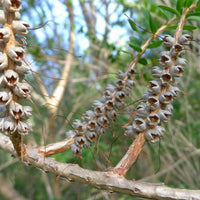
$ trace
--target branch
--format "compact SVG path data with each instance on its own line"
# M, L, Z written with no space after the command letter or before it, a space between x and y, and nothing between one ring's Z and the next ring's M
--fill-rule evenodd
M84 169L75 164L69 164L61 163L52 158L45 158L41 155L37 153L36 149L27 146L27 154L24 158L23 162L29 165L33 166L42 170L42 171L54 174L58 177L62 178L69 182L74 181L81 182L101 190L106 190L110 192L114 192L126 194L132 196L156 200L186 200L191 199L200 200L200 190L175 189L167 187L162 184L147 183L138 181L134 181L128 180L115 174L110 171L106 172L94 171ZM6 135L0 134L0 148L12 154L16 155L14 149L10 140Z

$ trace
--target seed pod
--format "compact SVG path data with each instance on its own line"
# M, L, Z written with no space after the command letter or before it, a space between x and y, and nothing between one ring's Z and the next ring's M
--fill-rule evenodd
M83 135L85 130L85 126L83 124L80 120L76 120L72 125L72 126L74 129L77 135Z
M20 10L21 8L21 0L5 0L5 7L8 12L16 12Z
M21 117L22 120L28 120L26 119L30 118L31 115L32 117L32 112L31 114L32 110L32 107L28 106L23 106L23 115Z
M187 60L183 58L178 57L176 60L175 65L179 65L184 66L187 64Z
M20 97L25 98L29 95L30 91L30 85L26 83L22 83L18 82L16 86L15 86L13 90L14 94L15 94Z
M12 117L17 120L18 120L23 116L24 112L23 106L16 102L14 102L10 107L9 112Z
M25 122L21 121L19 121L17 127L18 132L22 135L24 135L22 136L26 135L31 131L32 127L33 124L29 121Z
M18 75L15 71L11 70L7 70L6 72L5 70L4 77L4 81L6 84L7 85L11 87L13 87L17 84L19 80L19 76Z
M2 54L1 56L0 54L0 72L4 70L8 65L8 62L6 54Z
M17 62L15 66L15 70L17 73L26 74L29 72L30 68L26 65L24 64L26 63L21 62Z
M161 65L167 68L171 65L172 61L170 56L165 52L161 54L160 63Z
M110 90L105 90L103 96L106 100L109 100L113 98L113 92L109 91Z
M124 87L125 83L123 80L117 80L115 84L116 84L117 89L120 90Z
M120 101L116 100L115 103L115 107L118 109L120 109L124 107L125 105L126 104L122 101Z
M96 129L96 133L99 135L103 135L105 132L105 128L100 126L97 126Z
M192 38L192 36L188 34L185 34L181 35L178 39L178 41L180 44L187 45L189 44Z
M117 78L120 79L124 79L126 75L127 74L123 73L120 69L116 75Z
M7 27L3 28L0 28L0 41L8 42L8 41L10 37L10 29Z
M71 146L71 150L73 154L78 155L82 154L81 153L81 148L75 144L72 144Z
M4 91L0 91L0 106L5 106L9 104L12 99L12 92L11 94L10 90L4 89Z
M86 111L85 115L84 113L82 119L87 122L94 119L95 115L95 113L93 111L90 110Z
M76 133L72 130L68 130L70 131L65 132L65 136L68 138L69 137L73 137L71 138L75 137Z
M108 110L106 113L107 118L110 120L112 120L116 118L117 114L115 110Z
M94 141L95 141L97 136L95 132L87 131L86 136L87 140L92 143Z
M162 85L165 86L171 83L173 79L172 78L171 74L169 73L164 73L160 78Z
M81 148L82 148L86 141L86 138L84 137L76 137L75 142L76 146L80 147Z
M97 120L97 123L101 126L103 127L108 126L109 122L110 121L106 118L108 117L103 116L101 118L100 116Z
M125 83L126 87L130 88L131 89L135 84L136 83L132 80L130 80L128 79Z
M106 100L106 105L105 106L107 110L109 110L113 109L114 105L114 102L112 100L108 100L107 102Z
M126 96L124 92L122 91L120 91L116 93L116 96L115 96L118 101L122 101L125 97Z
M127 129L124 133L124 135L128 137L135 137L133 138L137 137L138 133L133 127L133 126L130 125L125 128Z
M166 110L164 110L160 109L158 113L159 117L160 117L161 121L166 122L167 122L169 118L172 114L170 111Z
M128 80L129 79L131 79L136 73L135 69L134 68L130 68L127 73Z
M145 91L142 98L145 100L143 101L147 101L150 96L154 96L153 95L151 92L147 91Z
M171 102L173 98L173 94L172 96L171 92L165 92L161 94L160 98L160 102L164 104L168 104L171 103Z
M149 114L149 116L147 118L147 122L149 126L156 126L160 123L160 119L159 115L155 113L153 113Z
M163 127L157 126L157 127L153 129L149 129L145 134L146 139L153 143L157 142L157 140L158 142L161 136L162 136L164 131L165 131Z
M21 61L22 57L23 59L24 49L21 47L16 47L14 46L9 49L8 50L8 55L13 61L17 62Z
M150 85L148 87L148 91L155 95L159 94L161 91L161 85L159 81L150 81Z
M17 125L15 121L16 120L13 120L10 116L5 118L4 119L2 127L2 131L6 131L4 132L11 134L17 129Z
M95 121L89 121L87 125L87 129L91 131L95 131L97 125Z
M84 141L83 147L86 148L90 147L92 145L91 141L90 143L87 139Z
M106 90L110 91L111 93L115 91L116 89L116 87L114 85L108 84L106 88Z
M170 70L170 74L171 73L173 77L181 77L184 71L184 70L183 66L179 65L177 65L173 66Z
M173 46L175 42L175 38L169 35L165 35L163 39L164 40L163 44L168 47L172 47Z
M26 22L24 21L15 21L15 19L12 23L12 28L14 33L16 34L23 35L27 35L28 33L28 29L27 28L31 26Z
M149 109L145 106L147 105L140 105L142 104L139 105L136 107L137 111L136 115L139 117L144 118L149 114Z
M178 87L174 86L170 86L168 90L170 93L171 91L171 93L173 96L173 98L177 97L180 91L180 89Z
M152 72L155 73L151 75L156 78L160 78L164 72L163 71L159 66L154 66L152 70Z
M136 118L133 122L132 124L133 128L134 129L139 132L141 132L145 130L147 126L145 121L141 118Z
M153 96L150 96L147 101L146 104L148 108L152 111L158 108L160 104L160 103L157 97Z
M172 47L172 49L171 56L175 58L176 58L181 55L181 53L185 52L184 51L184 48L181 44L177 43Z

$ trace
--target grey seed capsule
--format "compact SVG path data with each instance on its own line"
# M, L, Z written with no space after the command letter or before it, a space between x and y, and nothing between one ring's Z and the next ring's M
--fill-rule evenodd
M180 44L187 45L189 44L192 38L192 36L188 34L185 34L181 35L178 39L178 41Z
M157 97L153 96L150 96L147 101L146 104L148 108L152 111L158 108L160 104L160 103Z
M165 35L163 39L164 40L163 44L168 47L172 47L173 46L175 42L175 38L169 35Z
M8 42L8 41L10 37L10 29L7 27L3 28L0 28L0 41Z
M103 96L104 98L108 100L113 98L113 95L114 93L108 90L105 90Z
M164 73L160 78L162 85L165 85L163 86L170 84L172 81L173 80L171 74L169 73Z
M71 146L71 150L73 154L78 155L82 154L81 153L81 148L75 144L72 144Z
M183 58L178 57L176 60L175 65L179 65L184 66L187 64L187 60Z
M29 123L27 122L19 121L17 127L18 132L22 135L26 135L30 132L28 131L31 131L32 127L32 125L29 121Z
M68 139L68 137L72 137L72 138L76 136L76 133L72 130L68 130L70 131L65 132L65 135Z
M154 94L155 95L159 94L161 91L161 83L158 81L150 81L150 85L148 87L148 91Z
M106 90L111 91L109 92L113 92L117 89L116 88L114 85L110 84L108 84L106 88Z
M131 79L136 73L135 69L131 68L127 71L127 75L128 79Z
M174 98L177 97L180 91L180 89L178 87L174 86L170 86L168 90L170 93L171 91L171 95L172 94Z
M22 62L17 62L15 66L15 70L17 73L26 74L29 72L30 69L31 68L24 63Z
M164 110L160 109L158 112L159 118L160 116L161 121L166 122L167 122L169 118L172 114L170 111L166 110Z
M6 54L2 54L1 56L0 54L0 72L6 68L8 66L8 62Z
M16 12L20 10L21 8L21 0L13 0L15 1L11 0L6 0L5 3L5 7L8 12Z
M118 109L120 109L124 107L125 105L126 104L122 101L117 101L119 100L115 101L115 107Z
M108 100L107 102L106 100L106 105L105 106L107 110L109 110L113 109L114 105L114 102L112 100Z
M28 106L23 106L23 115L21 117L22 120L26 120L32 116L32 112L31 114L32 110L32 107Z
M159 141L161 136L162 136L158 130L154 129L149 129L145 134L146 139L151 142L154 143Z
M4 117L4 121L2 127L2 131L6 131L4 132L11 134L17 129L17 125L15 121L16 120L13 120L10 116L5 118Z
M95 132L87 131L86 136L87 140L91 143L96 140L97 136Z
M14 102L10 107L9 112L12 117L17 120L18 120L23 116L24 112L23 106L16 102Z
M150 96L154 96L153 95L151 92L147 91L145 91L142 98L145 100L143 101L147 101Z
M170 66L172 62L171 57L167 54L169 53L163 52L165 53L161 53L160 64L165 67L166 67L166 68Z
M92 143L90 142L86 139L83 145L84 148L88 148L88 147L92 146Z
M155 74L151 75L156 78L160 78L161 76L164 72L159 66L154 66L152 70L152 72Z
M131 125L130 125L125 128L127 129L124 133L124 135L128 137L133 137L133 138L137 137L138 133Z
M183 53L184 53L184 48L181 44L177 43L178 44L175 44L172 48L171 56L175 58L179 56Z
M87 122L94 119L95 115L95 113L93 111L89 110L87 111L86 111L85 115L84 113L82 119L86 121Z
M125 83L123 80L117 80L115 84L116 84L117 89L120 90L124 87Z
M15 86L18 82L19 81L19 77L17 73L15 71L11 70L6 70L4 74L4 81L7 85L11 87Z
M87 125L87 129L91 131L95 131L97 125L95 121L89 121Z
M9 104L12 99L12 94L9 90L5 89L4 91L0 91L0 106L5 106Z
M24 49L21 47L13 47L15 46L11 47L12 48L8 49L8 55L13 61L17 62L21 61L22 57L23 59Z
M184 71L184 70L183 66L179 65L177 65L173 66L170 70L170 74L171 72L172 76L177 77L181 77Z
M147 105L139 105L136 107L137 111L136 115L139 117L144 118L149 114L149 109L145 106Z
M104 127L101 126L97 126L96 129L97 134L99 135L103 135L105 132L105 131Z
M125 73L120 70L119 70L117 74L116 75L117 78L120 79L124 79L126 75Z
M171 92L165 92L161 94L160 98L160 102L164 104L167 104L171 103L171 102L173 98L173 96Z
M115 96L118 101L122 101L126 96L124 92L122 91L120 91L116 93L116 96Z
M135 84L136 83L132 80L130 80L128 79L125 83L126 87L130 88L131 89Z
M146 127L146 122L141 118L137 118L133 121L132 125L133 129L134 129L139 132L141 132L145 130L147 126Z
M79 146L81 149L86 141L86 138L84 137L76 137L75 142L76 146Z
M169 104L162 104L161 109L163 110L167 110L171 112L172 112L173 108L172 104L171 103Z
M72 126L74 129L77 135L83 135L85 130L85 126L83 124L80 120L76 120L72 125Z
M160 119L159 115L155 113L153 113L149 114L149 116L147 118L147 122L149 126L156 126L160 123Z
M108 110L106 113L107 118L111 120L115 119L117 115L117 112L114 110Z
M27 35L28 33L28 29L27 28L31 26L26 22L24 21L15 21L15 19L12 23L12 28L15 34L23 35Z
M108 117L103 116L101 118L100 116L97 120L98 124L103 127L104 127L108 126L109 122L110 121L106 118Z
M20 97L25 98L28 96L29 96L30 90L30 85L27 83L22 83L18 82L16 86L15 86L13 90L14 94L15 94Z

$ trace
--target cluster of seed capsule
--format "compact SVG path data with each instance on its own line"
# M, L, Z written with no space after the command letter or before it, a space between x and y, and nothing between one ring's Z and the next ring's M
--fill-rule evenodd
M20 103L25 100L29 97L30 90L30 86L24 79L26 73L28 73L29 69L23 59L25 51L23 46L27 43L24 35L28 34L28 30L29 24L26 22L20 20L20 15L19 11L21 8L21 0L4 0L0 2L4 10L0 10L0 23L2 24L0 30L0 90L0 105L1 109L0 122L0 129L8 134L13 134L15 131L22 135L25 135L31 130L32 124L31 122L26 120L31 116L32 107L28 106L24 106Z
M74 154L80 154L82 147L86 148L90 146L94 140L96 140L97 136L104 134L106 127L115 119L117 114L117 110L121 108L125 105L124 100L129 93L134 84L134 82L132 79L135 74L135 69L131 68L125 73L119 71L116 75L118 79L113 86L112 84L107 85L106 89L103 94L102 100L95 100L93 106L93 110L89 110L83 115L82 120L77 120L72 124L73 129L67 132L66 134L75 137L75 143L71 145L71 149Z
M148 86L148 91L145 92L143 96L143 104L138 105L136 109L137 109L136 117L132 124L126 127L125 135L128 136L135 137L140 133L145 133L146 139L154 143L158 141L165 131L165 129L161 126L161 122L167 122L169 118L172 114L173 107L171 103L177 96L180 90L177 86L177 81L179 77L181 77L184 71L184 67L187 63L185 59L181 57L185 50L185 45L188 45L191 39L191 35L185 34L178 37L177 41L172 37L167 34L164 38L164 46L170 47L169 51L163 51L160 56L160 66L154 66L152 72L153 70L153 77L157 79L149 82L151 83Z

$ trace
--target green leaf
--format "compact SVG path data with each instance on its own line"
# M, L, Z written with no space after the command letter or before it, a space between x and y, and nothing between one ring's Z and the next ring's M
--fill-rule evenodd
M157 6L157 4L152 0L146 0L146 1L155 6Z
M195 12L191 13L189 13L186 15L186 19L187 18L191 16L200 16L200 12Z
M164 41L159 41L161 40L157 41L153 41L148 47L149 49L150 47L150 49L159 47L163 42Z
M134 22L130 19L128 19L130 25L133 31L137 31L137 28Z
M147 59L143 58L140 58L138 62L143 65L147 65L148 64Z
M129 40L131 41L129 42L138 46L142 45L141 44L141 41L137 38L133 36L130 36Z
M129 43L129 46L133 49L138 52L142 52L142 49L138 46L135 45L131 43Z
M151 31L151 32L155 33L157 29L156 24L152 17L151 16L150 12L149 14L149 23Z
M196 5L196 10L195 8L196 11L200 11L200 0L198 0L198 1Z
M200 21L200 16L191 16L187 18L189 20Z
M165 10L178 16L180 16L180 13L176 10L170 7L159 5L161 6L157 6L163 10Z
M187 8L188 8L193 4L194 0L185 0L184 3L184 7Z
M194 30L198 28L192 25L184 25L183 28L183 30ZM177 25L173 25L175 26L170 26L166 29L176 29L177 27Z
M182 0L177 0L176 6L176 10L181 14L182 12L184 1Z
M147 27L148 25L149 24L145 22L149 22L149 14L148 10L143 7L141 9L144 16L144 21L146 24Z

